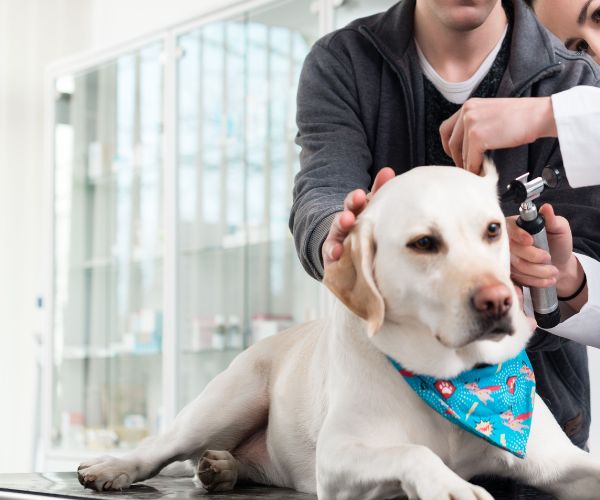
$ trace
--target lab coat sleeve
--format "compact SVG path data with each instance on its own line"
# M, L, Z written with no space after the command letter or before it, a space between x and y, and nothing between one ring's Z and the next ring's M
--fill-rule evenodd
M576 341L582 344L600 348L600 262L587 256L575 253L587 277L588 297L588 301L579 312L567 318L563 318L560 324L553 328L543 329L546 331L558 336ZM533 316L533 310L529 290L524 288L525 310L527 314Z
M565 172L571 187L580 187L594 185L600 185L600 130L598 126L600 122L600 88L589 86L578 86L553 95L552 100L554 116L557 128L558 136Z

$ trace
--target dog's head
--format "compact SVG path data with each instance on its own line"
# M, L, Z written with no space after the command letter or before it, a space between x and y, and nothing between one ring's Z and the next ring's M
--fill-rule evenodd
M480 363L498 363L515 355L525 346L531 332L510 279L509 247L505 219L498 202L496 187L498 176L492 163L486 160L481 177L458 168L440 167L421 167L397 177L382 187L359 218L355 228L346 239L342 259L327 268L325 283L351 311L366 321L369 338L383 352L395 358L410 370L434 376L453 376Z

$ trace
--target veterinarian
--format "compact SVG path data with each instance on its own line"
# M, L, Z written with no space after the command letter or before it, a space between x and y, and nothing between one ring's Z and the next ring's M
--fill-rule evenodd
M588 58L569 52L543 29L530 9L521 1L479 0L468 5L455 0L403 0L384 13L359 20L318 40L307 57L300 80L297 114L298 133L297 142L301 147L301 170L296 178L290 225L302 264L313 277L320 279L327 264L340 257L343 239L367 201L365 191L374 191L389 178L423 164L454 164L443 148L439 130L441 123L454 114L469 97L547 97L578 85L597 86L600 74ZM585 346L538 329L528 352L538 377L537 389L573 443L584 448L588 439L590 420L589 379ZM570 221L575 249L583 258L577 262L586 275L600 257L600 223L600 209L597 205L598 188L572 189L564 185L542 197ZM545 165L562 163L556 139L547 138L526 146L495 151L494 158L499 170L501 187L527 171L538 176ZM507 204L503 208L507 216L515 214L518 207ZM559 276L557 286L562 293L575 292L562 287ZM588 301L593 291L591 282L587 284Z
M564 168L571 187L578 187L600 184L600 168L596 160L600 155L600 142L598 138L597 125L600 121L600 89L589 86L578 86L546 98L515 99L499 102L488 102L470 103L469 116L467 121L463 113L458 113L441 127L445 151L451 155L456 164L476 172L480 168L483 154L482 148L488 145L490 149L519 146L530 143L542 137L558 137L560 143ZM540 21L560 39L568 49L588 54L600 64L600 3L596 0L526 0L527 4L534 10ZM507 116L509 121L514 127L505 127ZM463 144L464 130L468 139Z
M460 112L444 123L441 130L445 150L457 164L477 173L481 165L484 146L493 149L524 145L543 137L558 137L560 143L564 168L571 187L580 187L600 184L600 167L596 159L600 157L600 143L596 126L600 121L600 89L590 86L578 86L549 97L539 98L513 99L502 101L470 102L467 108L469 116L465 120L465 114ZM600 3L583 0L525 0L533 9L542 23L555 34L568 49L588 54L600 64ZM505 123L513 123L513 127L506 127ZM466 133L467 140L463 142Z
M442 124L440 131L445 151L456 164L476 173L480 170L485 150L522 146L544 137L558 137L565 172L571 187L578 187L600 184L600 142L598 138L597 126L600 121L600 89L592 86L578 86L548 97L468 100L462 108ZM551 235L553 261L569 261L572 268L570 284L562 279L563 287L571 288L575 285L578 292L570 302L561 301L563 322L558 330L547 330L585 344L600 348L600 296L589 293L590 285L595 292L599 289L600 275L599 266L592 263L586 269L586 285L577 288L577 282L582 283L583 269L577 265L585 256L572 254L572 237L568 223L563 217L555 217L551 206L545 206L541 208L549 225L548 230ZM528 0L527 4L534 9L539 18L569 49L587 53L600 63L600 5L583 0ZM532 238L514 225L515 218L511 218L509 228L511 235L511 251L517 267L527 266L529 273L514 269L513 279L524 286L542 286L549 275L561 275L555 266L532 266L531 258L547 259L547 253L531 248Z

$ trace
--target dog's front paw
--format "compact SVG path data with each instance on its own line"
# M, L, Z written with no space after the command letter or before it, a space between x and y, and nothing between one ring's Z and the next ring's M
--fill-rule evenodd
M219 451L207 450L198 464L197 475L205 489L212 492L220 492L229 491L234 488L238 478L238 470L239 468L237 460L227 451Z
M472 484L456 476L445 480L431 479L424 481L420 484L416 485L416 490L414 495L409 494L409 498L418 498L422 500L494 500L493 496L488 493L484 488Z
M123 459L120 459L109 456L104 456L99 458L83 463L78 467L78 480L83 486L97 491L120 490L128 488L132 483L135 466Z

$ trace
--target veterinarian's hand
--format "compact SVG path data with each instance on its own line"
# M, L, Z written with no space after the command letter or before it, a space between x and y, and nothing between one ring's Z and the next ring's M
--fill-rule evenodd
M545 204L540 209L540 213L544 216L550 253L533 246L533 237L528 233L516 225L517 216L507 218L507 227L509 236L511 255L511 278L517 283L524 286L542 288L550 287L555 285L559 296L569 296L578 288L583 279L583 269L573 252L573 246L572 235L568 221L564 217L556 216L551 205ZM577 311L587 302L587 293L583 293L568 304Z
M375 178L371 192L367 194L361 189L354 190L347 195L344 202L344 210L336 215L334 219L330 230L327 237L322 246L322 255L324 268L333 262L338 261L343 252L343 241L355 224L356 218L364 209L374 193L383 185L388 181L395 177L395 173L393 169L389 167L385 167L379 171Z
M557 131L550 97L534 98L473 98L466 101L459 111L442 123L440 130L441 140L445 151L453 160L455 165L479 174L483 160L483 156L486 151L518 146L530 143L541 137L557 137Z

